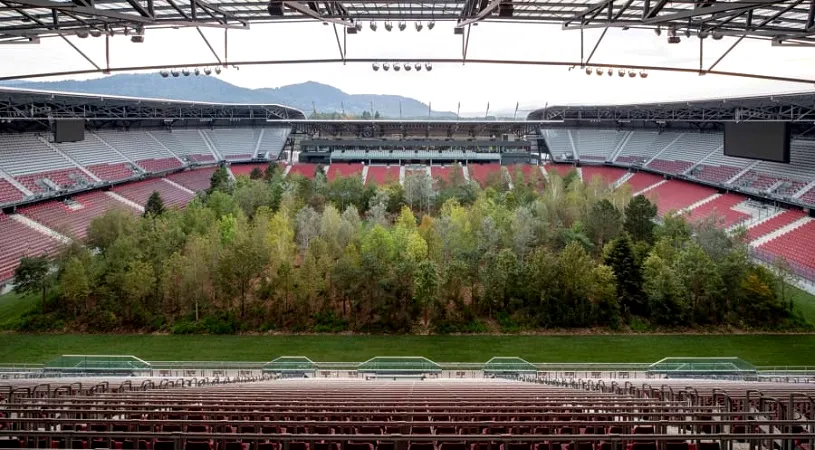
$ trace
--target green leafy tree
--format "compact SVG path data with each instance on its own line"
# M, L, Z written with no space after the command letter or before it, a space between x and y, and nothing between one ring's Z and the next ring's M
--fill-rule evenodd
M270 162L267 166L264 171L263 178L267 181L271 180L281 173L281 170L279 166L276 162Z
M418 264L414 278L414 292L413 296L414 300L423 313L423 316L425 325L429 325L429 313L432 306L438 299L439 291L439 271L436 265L433 261L425 260Z
M642 241L650 243L654 242L654 236L655 220L657 216L657 207L646 197L640 194L633 198L629 203L625 210L625 218L623 226L624 230L629 234L634 241Z
M622 213L607 199L603 199L593 205L588 215L586 223L586 231L588 236L596 246L596 248L602 249L605 244L609 241L617 238L621 233L623 229L623 220Z
M165 208L163 200L159 192L154 191L149 197L145 206L144 211L144 217L156 217L160 216L165 213Z
M213 173L210 180L210 187L207 192L210 194L214 192L229 192L231 189L231 185L229 175L225 166L219 166Z
M91 283L88 272L85 266L80 258L74 256L68 260L65 264L59 277L59 284L62 297L66 303L72 310L74 315L78 317L80 308L81 307L86 310L88 309L87 304L88 298L91 292Z
M657 324L674 326L687 324L689 310L684 289L680 278L670 264L658 255L652 253L645 261L643 268L643 288L648 300L651 317Z
M256 167L255 166L250 173L249 178L253 180L258 180L264 178L264 173L260 168Z
M611 267L617 281L617 291L621 305L628 313L644 317L648 317L648 305L644 297L642 289L643 282L641 266L637 263L630 240L625 234L619 238L612 241L605 257L605 264Z
M41 309L43 313L46 311L46 298L48 289L51 283L50 276L50 264L48 258L41 256L34 257L23 257L20 261L19 265L15 270L14 281L15 279L15 292L23 294L30 294L39 293L41 297Z

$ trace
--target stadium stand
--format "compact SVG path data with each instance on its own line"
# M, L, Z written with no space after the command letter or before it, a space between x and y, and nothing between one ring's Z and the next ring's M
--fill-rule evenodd
M723 155L723 151L716 151L710 155L699 164L689 171L689 175L697 179L713 183L723 184L732 179L751 164L752 161L740 158L735 158Z
M138 170L134 169L131 163L117 151L104 143L94 133L87 133L85 141L57 143L53 144L78 163L83 165L91 172L103 181L119 181L127 179L139 174Z
M91 180L76 166L53 149L44 141L34 134L20 134L18 135L3 135L0 141L0 168L13 177L30 191L34 193L42 193L72 188L90 184Z
M229 169L235 177L243 175L248 177L255 168L257 168L263 172L267 169L269 163L252 163L248 164L236 164L230 165Z
M503 177L502 168L499 164L469 164L467 167L471 179L477 181L481 186L485 186L491 179L496 179L496 177Z
M25 256L38 256L53 253L60 245L59 241L51 236L36 230L11 218L11 217L0 212L0 228L2 232L0 236L0 281L8 280L12 277L20 259Z
M192 130L185 130L161 131L155 130L149 132L154 138L180 157L189 163L201 163L216 162L215 158L201 134L196 128Z
M654 156L681 136L679 133L666 132L662 133L646 131L635 131L630 136L623 146L614 160L614 162L625 165L644 164Z
M767 252L777 257L783 257L791 264L810 272L815 271L815 253L810 245L802 245L802 243L809 242L815 242L815 221L809 219L806 223L792 230L775 237L757 247L762 251Z
M563 161L576 158L574 145L570 136L570 131L566 129L549 129L547 130L541 130L548 146L554 160Z
M445 182L449 181L453 171L456 170L462 171L461 167L457 166L431 166L430 168L431 178L438 180L444 180Z
M115 186L112 190L121 196L142 206L146 205L149 196L154 192L158 192L161 196L164 202L165 207L177 207L182 208L186 206L195 195L178 188L160 178L154 178L141 181Z
M581 167L583 181L587 183L591 182L595 177L599 177L606 184L613 185L628 172L626 170L614 167L602 166L584 166Z
M205 130L204 133L215 146L224 159L228 161L240 161L251 160L256 153L259 143L262 128L240 129L220 129Z
M274 160L278 159L291 130L290 128L273 127L263 128L263 133L258 144L256 157L264 159Z
M110 145L148 172L159 173L174 170L183 167L183 163L164 146L153 138L149 133L142 131L100 131L96 133L100 139Z
M636 194L657 184L666 180L663 176L653 174L645 172L638 172L626 180L624 184L630 185L632 194Z
M211 178L216 169L213 167L206 168L194 169L175 173L167 176L166 178L188 189L195 191L203 191L209 188L211 184Z
M525 182L529 182L534 179L538 182L540 188L544 186L545 179L540 170L540 167L535 165L521 164L505 166L511 181L514 182L519 172L523 174Z
M715 194L716 190L708 187L678 180L670 180L646 192L645 195L647 197L657 205L659 215L663 215L670 211L680 211L693 205Z
M327 177L327 181L332 181L339 176L346 177L356 176L361 178L363 170L363 165L360 163L335 163L328 166Z
M720 225L724 228L729 228L738 224L745 222L750 219L751 215L731 209L735 206L745 201L746 197L736 194L727 193L719 196L714 199L692 209L689 213L689 220L693 222L716 216L722 221Z
M0 178L0 204L17 202L24 199L24 194L8 181L4 179Z
M790 164L762 161L757 164L736 180L734 184L753 191L766 191L784 198L792 197L809 183L815 179L815 141L792 140L791 144L790 157Z
M712 152L722 146L722 134L715 134L684 133L676 141L669 145L661 152L657 154L653 160L647 164L647 167L666 173L677 174L683 173L693 166L695 162L700 161L706 157Z
M305 163L301 163L292 165L287 175L287 176L298 175L311 179L315 177L317 166L316 164Z
M564 178L567 177L570 172L574 172L578 169L574 166L569 164L550 164L545 166L545 170L548 172L554 171L560 176Z
M580 160L606 161L613 152L630 132L620 132L613 130L597 130L579 129L570 131L575 146Z
M111 209L121 209L136 212L133 208L101 191L96 191L80 194L62 201L53 200L23 207L18 210L19 213L67 237L82 240L87 236L87 229L93 219Z
M366 181L365 179L366 184L371 183L378 185L382 185L394 182L398 182L399 180L400 166L376 166L372 165L368 167Z
M774 232L799 220L806 216L805 212L801 210L787 210L766 220L758 223L747 229L747 241L751 242L764 236Z

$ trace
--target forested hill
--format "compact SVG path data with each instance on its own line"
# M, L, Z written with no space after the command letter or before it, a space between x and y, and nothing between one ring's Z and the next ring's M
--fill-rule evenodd
M565 178L552 171L542 192L540 175L515 174L512 191L502 176L489 178L485 189L453 170L450 182L433 183L425 172L407 175L403 185L365 186L358 175L327 182L319 169L313 181L298 175L283 177L277 165L270 165L265 173L256 169L250 177L231 181L223 167L214 172L211 189L180 211L165 211L158 195L149 200L144 218L129 211L112 211L92 221L84 247L75 243L55 258L56 270L50 271L48 259L23 259L15 277L19 288L43 295L43 304L22 319L16 328L31 331L156 331L178 333L233 333L241 331L432 333L541 330L597 327L610 330L718 329L810 330L793 306L786 284L790 272L782 266L770 269L753 263L738 235L732 237L709 220L690 225L680 216L667 216L655 224L657 207L642 195L632 199L627 187L614 190L596 178L587 187L574 171Z
M401 117L406 118L426 118L428 114L428 105L412 98L395 95L348 94L334 87L312 81L273 88L249 89L233 85L213 76L199 76L162 78L158 73L146 74L122 74L88 80L71 80L48 82L14 82L12 86L21 88L71 92L196 101L238 103L275 103L295 107L310 115L315 110L322 114L346 111L349 115L361 116L364 112L379 111L382 117L399 118L401 105ZM449 112L431 112L434 118L451 118L456 115Z

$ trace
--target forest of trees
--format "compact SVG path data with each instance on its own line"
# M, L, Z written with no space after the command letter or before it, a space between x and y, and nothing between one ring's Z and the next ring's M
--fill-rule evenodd
M86 241L65 247L53 261L26 258L17 272L20 290L36 293L41 303L20 320L21 330L126 331L159 331L177 333L231 333L249 331L409 333L453 333L512 332L589 327L637 331L686 328L795 329L806 327L784 289L790 273L782 267L767 268L752 263L739 235L730 236L708 221L692 224L673 214L657 221L657 208L643 196L632 198L626 187L613 190L597 179L584 184L574 172L562 179L554 171L546 181L513 173L511 182L495 174L484 187L464 180L459 169L448 181L433 181L423 172L408 175L402 185L364 186L358 176L327 181L319 167L314 180L298 176L284 177L274 164L232 182L223 168L214 172L211 188L182 210L167 209L156 195L142 217L114 209L92 221Z

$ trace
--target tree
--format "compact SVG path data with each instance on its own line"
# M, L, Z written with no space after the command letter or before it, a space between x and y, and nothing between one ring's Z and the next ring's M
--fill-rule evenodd
M602 249L605 243L618 237L623 229L623 219L622 214L608 199L603 199L593 205L588 215L586 222L586 228L587 234L596 246L596 248Z
M374 118L375 120L379 120L381 116L380 117L380 113L377 109L377 111L375 111L373 119Z
M267 166L264 171L263 178L268 181L273 179L277 175L280 173L280 168L276 162L270 162Z
M15 271L15 292L23 294L41 293L41 309L44 314L46 310L46 297L48 288L50 284L49 274L50 270L50 264L47 258L43 256L38 256L34 257L23 257L20 261L19 265Z
M77 316L80 305L87 307L86 303L91 291L90 288L90 281L85 267L83 263L78 257L74 256L67 261L59 277L59 283L62 296L66 303L71 306L75 317Z
M438 269L435 263L428 260L424 260L417 266L414 278L414 292L413 296L414 300L422 312L425 325L429 325L429 319L428 315L432 304L437 300L439 288L439 278Z
M252 180L258 180L264 178L264 172L258 167L254 167L250 173L249 178Z
M625 210L625 220L623 226L624 230L629 234L634 241L644 241L652 244L654 237L655 220L657 216L657 207L646 197L640 194L633 198L629 203Z
M137 218L132 210L128 211L123 209L116 208L107 211L101 215L93 219L87 231L86 241L89 247L100 251L104 253L111 247L116 240L123 236L130 236L135 234L138 224Z
M605 258L605 264L611 267L617 281L617 291L622 307L629 313L644 317L648 317L648 306L644 298L642 290L642 277L641 268L637 262L633 251L630 239L625 234L611 243Z
M145 206L144 213L144 217L156 217L160 216L165 212L165 208L163 200L159 192L154 191L149 197Z
M369 111L366 110L362 112L361 119L365 120L369 120L371 119L371 115Z
M209 194L220 191L221 192L230 192L230 182L229 175L225 166L219 166L213 173L210 180L210 187L208 191Z
M675 326L685 324L688 318L688 306L685 300L684 288L680 278L670 264L656 254L651 254L645 261L643 268L643 289L648 300L651 318L658 324Z
M789 286L795 279L795 275L788 261L784 258L776 258L772 265L772 271L776 279L777 289L781 302L788 306L790 313L793 309L793 299L790 297L787 303Z

